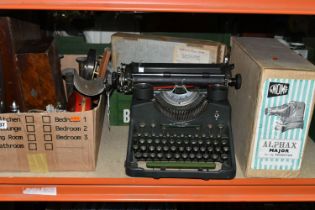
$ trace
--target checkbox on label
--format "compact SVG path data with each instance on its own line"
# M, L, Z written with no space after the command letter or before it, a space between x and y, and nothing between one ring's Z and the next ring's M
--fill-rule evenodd
M37 150L37 144L35 143L29 143L28 145L28 149L31 150Z
M35 125L26 125L27 132L35 132Z
M36 141L36 137L35 134L28 134L27 137L28 141Z
M51 123L51 117L49 116L42 116L42 122L45 123Z
M45 143L45 150L53 150L53 144L51 143Z
M51 132L51 125L44 125L43 127L43 131L46 132Z
M52 141L52 135L50 134L44 134L44 141Z
M26 123L34 123L34 116L25 116L25 119Z

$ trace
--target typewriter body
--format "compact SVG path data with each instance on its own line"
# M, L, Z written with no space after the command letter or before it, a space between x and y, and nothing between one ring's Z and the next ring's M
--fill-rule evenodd
M227 64L176 64L154 63L132 63L121 68L117 85L119 90L126 93L132 92L133 96L131 108L131 118L129 130L127 158L125 164L127 175L138 177L152 177L156 178L169 177L210 179L225 179L234 178L236 170L230 118L231 107L227 99L228 86L240 87L241 81L240 74L232 79L231 72L233 65Z

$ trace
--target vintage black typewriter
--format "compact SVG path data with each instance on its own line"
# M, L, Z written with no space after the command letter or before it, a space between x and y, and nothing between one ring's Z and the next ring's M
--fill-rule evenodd
M236 171L230 115L231 108L227 98L228 86L234 86L237 90L241 85L241 78L239 74L233 79L230 73L234 66L229 64L177 64L155 63L132 63L121 67L119 72L118 89L124 93L132 92L133 96L131 108L131 119L129 131L128 148L125 165L127 175L138 177L152 177L157 178L168 177L214 179L228 179L234 177Z

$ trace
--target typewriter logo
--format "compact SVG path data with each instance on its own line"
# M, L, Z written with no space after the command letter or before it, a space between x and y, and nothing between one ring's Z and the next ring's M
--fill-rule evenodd
M280 83L270 82L269 88L268 91L268 96L266 97L270 98L268 97L273 97L287 95L289 91L289 84L287 83Z

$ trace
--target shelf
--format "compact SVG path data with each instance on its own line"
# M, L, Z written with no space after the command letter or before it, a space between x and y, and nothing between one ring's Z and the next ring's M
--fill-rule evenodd
M233 201L259 201L263 202L282 201L315 201L315 163L314 159L315 143L311 142L308 143L300 177L295 179L267 179L245 178L238 166L236 179L230 180L215 180L167 179L133 178L127 177L124 172L124 162L127 143L127 127L112 127L109 134L105 124L102 145L100 149L98 165L96 171L90 172L52 172L43 174L37 173L0 173L0 201L120 201L189 201L193 202L210 201L220 202ZM88 10L111 11L154 12L186 12L264 14L294 14L315 15L315 0L258 0L254 1L246 0L232 1L228 0L113 0L3 0L0 3L0 9L50 10ZM26 189L43 187L57 188L57 195L28 195L22 193Z
M98 162L96 171L86 172L60 172L38 173L25 173L17 172L13 173L5 172L0 173L0 201L217 201L215 202L231 201L315 201L315 164L312 160L315 147L315 142L309 141L308 143L300 177L295 179L267 179L245 178L238 164L237 177L232 180L210 180L210 181L186 179L164 179L136 178L126 177L124 170L124 163L126 152L128 127L111 127L109 132L105 123L103 130L103 136L98 158ZM57 195L26 195L21 192L28 188L40 188L42 187L52 187L57 189Z
M227 0L175 0L171 1L167 0L90 0L30 0L27 1L23 0L2 0L0 4L0 9L29 9L52 10L91 10L114 11L161 12L196 12L219 13L240 13L263 14L315 14L315 1L311 0L258 0L254 1L248 0L239 0L235 1Z

